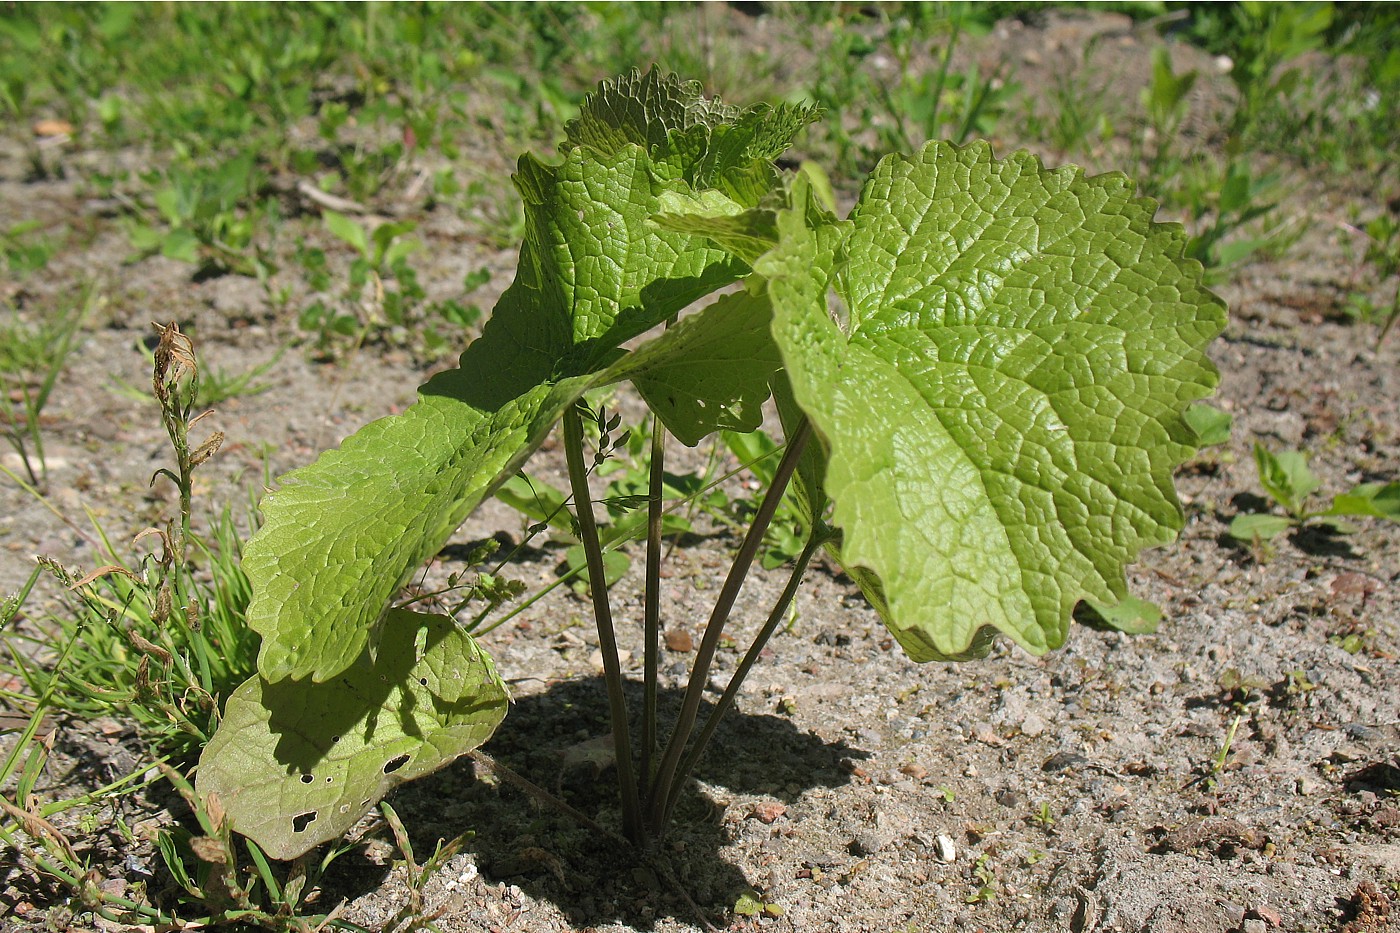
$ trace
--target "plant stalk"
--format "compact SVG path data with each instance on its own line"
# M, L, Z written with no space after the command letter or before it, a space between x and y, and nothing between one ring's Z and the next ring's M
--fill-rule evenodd
M736 555L706 626L688 682L680 713L651 787L648 803L650 833L659 838L663 829L669 791L694 728L708 673L724 627L767 530L811 436L810 422L804 418L797 427L774 474L773 480Z
M583 453L583 431L581 417L572 406L563 417L564 446L579 528L579 536L586 555L594 612L608 691L610 715L621 799L624 834L634 841L640 839L641 811L630 743L630 728L618 651L612 619L602 550L595 520Z
M666 791L661 826L668 823L685 784L712 739L720 721L732 706L746 677L759 658L763 649L788 611L812 558L826 539L819 524L814 523L803 549L796 560L784 589L761 630L755 638L733 674L723 694L709 715L697 738Z
M640 769L641 795L649 795L652 759L657 747L658 677L660 650L660 572L663 553L662 530L664 514L664 483L665 429L660 420L653 418L648 496L647 539L644 598L644 689Z

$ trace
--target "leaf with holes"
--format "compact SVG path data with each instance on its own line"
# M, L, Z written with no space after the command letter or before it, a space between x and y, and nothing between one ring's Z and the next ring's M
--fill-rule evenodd
M1182 522L1171 473L1194 449L1197 435L1182 417L1188 404L1209 394L1218 378L1202 350L1226 323L1223 304L1201 286L1201 266L1183 259L1186 236L1179 226L1152 223L1155 203L1134 197L1131 183L1120 174L1086 178L1078 168L1047 170L1027 152L997 161L984 143L962 148L934 142L913 157L889 156L873 172L849 221L812 225L811 197L800 177L793 190L795 206L778 216L779 246L754 266L770 283L776 337L797 402L811 419L829 454L825 479L844 561L877 578L861 585L883 598L887 624L915 660L958 658L985 646L988 633L999 630L1036 655L1063 643L1074 606L1085 599L1113 606L1127 596L1123 568L1142 548L1171 541ZM832 317L831 293L845 319Z
M491 661L472 638L446 617L398 610L389 613L375 659L366 652L346 672L327 682L250 680L230 696L222 724L201 758L196 789L202 794L216 793L235 829L253 839L274 858L290 859L343 834L395 785L429 774L484 743L504 717L509 696Z

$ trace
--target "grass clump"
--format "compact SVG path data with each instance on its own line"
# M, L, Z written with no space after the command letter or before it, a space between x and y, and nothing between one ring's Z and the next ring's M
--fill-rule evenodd
M199 799L185 776L218 724L227 694L254 672L259 638L243 622L250 588L239 565L245 529L231 507L215 516L206 535L191 530L193 473L215 455L224 437L219 431L197 442L190 434L210 412L199 413L200 368L190 340L173 324L159 328L152 386L174 454L174 464L157 470L152 482L171 482L178 491L178 515L135 536L133 556L124 556L98 524L90 536L105 564L83 574L43 556L23 587L0 606L0 628L7 657L1 665L0 730L14 733L0 768L0 840L37 874L32 898L53 901L50 922L88 912L112 922L185 928L189 925L272 930L361 929L315 907L321 877L334 860L355 845L354 840L277 869L254 843L235 842L217 799ZM104 720L132 725L141 745L135 768L86 793L43 783L57 739L72 724ZM188 820L142 834L124 819L134 795L165 781L189 804ZM162 867L131 883L131 870L102 862L92 839L104 811L115 850L131 852L153 845ZM34 611L37 583L46 576L58 585L52 605Z

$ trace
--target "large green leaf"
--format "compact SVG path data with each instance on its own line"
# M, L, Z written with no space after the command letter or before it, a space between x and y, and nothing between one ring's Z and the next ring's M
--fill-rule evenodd
M715 430L754 431L763 421L762 406L769 396L768 382L781 362L771 335L771 310L766 294L735 293L721 297L705 310L678 323L667 341L659 341L633 354L627 363L628 370L641 370L632 380L650 408L682 442L692 447Z
M290 859L343 834L395 785L429 774L485 742L504 717L510 697L488 656L449 618L397 610L389 614L375 658L366 652L338 678L319 684L304 680L269 683L256 676L230 695L222 724L201 757L196 789L202 794L215 793L233 826L276 858Z
M794 392L827 447L826 485L843 538L841 554L885 601L886 620L907 652L917 660L955 658L982 647L995 629L1037 654L1063 642L1074 605L1087 598L1114 605L1126 594L1124 567L1143 547L1166 543L1182 525L1171 472L1192 450L1195 436L1181 415L1189 403L1210 393L1217 376L1201 350L1224 327L1224 305L1200 285L1201 266L1183 259L1184 233L1178 226L1152 224L1153 203L1136 197L1122 175L1085 178L1077 168L1049 171L1025 152L997 162L985 144L960 149L936 142L912 158L891 157L879 163L848 222L813 228L804 183L793 188L797 207L778 216L780 245L754 267L770 280L775 333Z
M700 237L662 230L649 222L665 192L689 192L685 175L744 173L748 149L716 159L706 148L721 119L755 120L768 113L786 129L795 125L788 111L739 114L709 103L671 80L633 75L604 85L572 125L559 166L523 157L515 181L525 203L526 231L517 278L500 300L484 333L463 355L459 367L428 382L407 412L372 423L309 466L282 477L280 489L263 499L264 524L245 549L245 569L254 588L248 623L264 637L258 668L269 679L332 677L358 658L392 595L423 561L437 552L469 513L537 448L561 414L588 388L625 371L602 372L619 358L619 347L746 271L746 266ZM654 351L648 365L662 363Z

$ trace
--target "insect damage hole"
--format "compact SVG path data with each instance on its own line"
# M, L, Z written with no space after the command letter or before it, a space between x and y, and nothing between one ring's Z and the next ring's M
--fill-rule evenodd
M317 819L318 813L315 811L310 811L293 817L292 826L295 833L303 833L309 825Z
M406 764L410 759L410 755L406 753L398 756L386 762L383 768L383 773L388 774L398 770Z
M300 777L301 783L306 784L311 784L315 780L314 775L307 773L303 773Z

